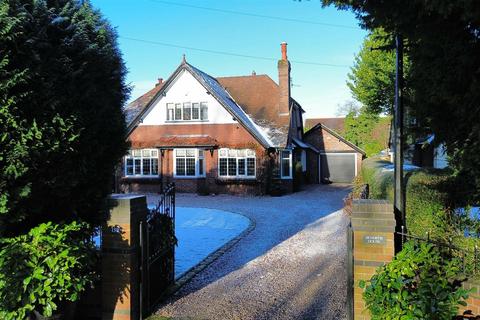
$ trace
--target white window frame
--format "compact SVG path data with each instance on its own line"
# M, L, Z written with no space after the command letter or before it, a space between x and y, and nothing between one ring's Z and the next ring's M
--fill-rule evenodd
M169 121L174 121L175 117L175 104L173 103L167 103L166 106L167 113L166 120Z
M124 177L136 177L145 178L158 177L160 174L160 168L159 149L151 149L133 149L129 150L127 155L124 158ZM143 174L143 167L144 163L143 163L145 159L150 159L150 175ZM127 160L132 159L133 163L133 174L127 174ZM152 170L152 166L151 159L155 159L157 163L157 174L151 174ZM135 159L140 159L140 174L135 174ZM144 156L144 151L150 152L151 155L153 153L157 155ZM133 155L137 152L139 152L139 156Z
M293 163L292 164L293 160L292 154L293 156L293 150L291 149L280 149L279 152L279 163L280 175L281 179L292 179ZM289 158L288 156L289 162L289 174L288 176L284 176L283 173L283 160L288 158L283 158L283 152L289 152Z
M222 148L218 150L218 177L221 179L256 179L257 167L256 154L255 150L249 149L240 149ZM228 159L235 159L236 166L235 167L236 175L229 175L228 164ZM227 159L227 175L220 175L220 159ZM254 159L254 175L248 175L248 159ZM239 174L239 160L243 160L241 159L245 160L244 174ZM229 154L229 151L233 151L237 154L234 156ZM240 152L244 152L246 155L239 155Z
M201 101L186 101L181 103L177 102L169 102L165 104L166 112L166 122L208 122L208 103L204 101L200 102ZM190 109L190 119L186 120L184 119L185 115L184 109ZM194 104L198 111L198 118L193 119L193 114ZM178 107L180 114L179 120L176 116L176 111ZM170 114L170 110L173 110L173 114ZM171 119L171 115L174 117Z
M202 178L206 177L206 173L205 154L206 150L193 148L177 148L173 149L173 174L174 178L183 179L189 179ZM195 157L194 155L195 163L195 175L177 175L177 150L194 150L195 152ZM203 160L203 165L202 169L203 173L202 174L198 173L200 172L200 159ZM186 157L181 157L186 159L188 157L184 156Z

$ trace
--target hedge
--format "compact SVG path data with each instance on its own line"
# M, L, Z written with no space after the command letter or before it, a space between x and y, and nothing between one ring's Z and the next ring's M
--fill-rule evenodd
M414 171L409 171L404 173L406 185L406 212L407 228L409 232L423 237L428 231L431 237L444 239L455 233L450 224L448 224L450 211L448 209L452 203L449 190L451 173L447 170L426 169L422 168ZM364 183L369 185L369 198L376 199L387 199L393 202L394 198L393 185L394 180L393 171L389 171L383 170L386 165L391 164L389 161L378 157L373 157L363 161L360 177L354 181L357 184Z

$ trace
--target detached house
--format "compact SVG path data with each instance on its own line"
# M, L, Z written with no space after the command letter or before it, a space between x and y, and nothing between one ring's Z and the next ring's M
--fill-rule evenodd
M248 76L215 78L193 66L184 59L178 67L166 81L160 80L156 87L128 105L125 109L128 123L128 139L132 148L123 160L117 179L119 188L124 192L143 191L157 192L169 182L175 182L179 191L206 193L240 193L261 194L271 192L290 192L302 181L307 169L307 154L319 152L303 141L303 108L290 96L290 64L287 58L287 43L282 43L282 58L278 62L279 84L275 83L269 76L252 74Z

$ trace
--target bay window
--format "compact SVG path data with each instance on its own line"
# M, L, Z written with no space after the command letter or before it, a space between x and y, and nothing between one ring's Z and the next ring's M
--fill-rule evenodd
M280 150L280 164L281 178L284 179L288 179L292 178L292 151L290 150Z
M219 149L218 153L219 155L219 166L218 171L219 177L228 178L255 178L256 174L256 155L254 150L246 149Z
M205 177L205 171L204 150L191 148L189 149L174 149L174 177Z
M185 102L183 103L166 103L167 111L167 121L208 121L208 106L206 102Z
M125 176L158 176L158 149L132 149L134 150L129 150L127 156L125 156L124 169L125 167Z

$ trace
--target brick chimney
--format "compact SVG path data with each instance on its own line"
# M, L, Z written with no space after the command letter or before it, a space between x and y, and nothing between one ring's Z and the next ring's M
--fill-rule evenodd
M163 84L163 78L158 78L158 81L155 85L156 87Z
M279 103L279 116L289 116L290 98L290 73L291 67L287 57L287 42L281 43L281 48L282 58L278 62L279 84L279 92L280 96Z

